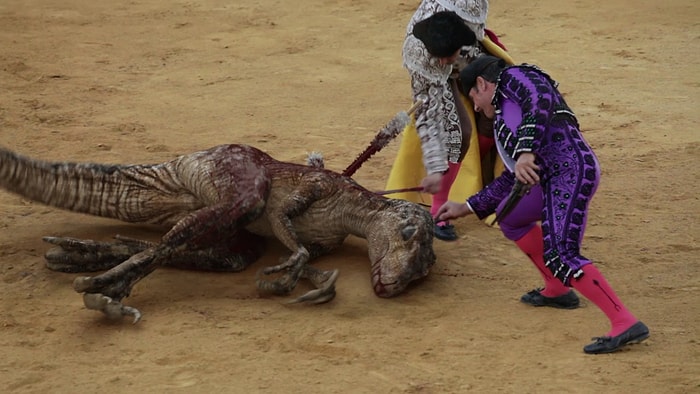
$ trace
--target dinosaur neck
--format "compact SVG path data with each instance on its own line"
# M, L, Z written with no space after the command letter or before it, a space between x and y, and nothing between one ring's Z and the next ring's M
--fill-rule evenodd
M366 239L375 227L382 226L382 219L383 213L389 206L385 198L375 195L372 193L368 193L361 198L356 198L350 199L342 204L342 212L344 226L346 231L351 234ZM357 201L362 201L362 204L358 204Z

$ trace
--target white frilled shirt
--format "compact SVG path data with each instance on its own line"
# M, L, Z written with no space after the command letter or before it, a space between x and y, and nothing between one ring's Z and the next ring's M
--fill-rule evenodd
M463 47L455 64L440 65L438 58L429 54L424 44L411 33L415 24L437 12L446 11L453 11L460 16L476 35L479 42L483 39L488 6L488 0L423 0L408 23L403 49L403 64L410 74L413 100L422 100L424 104L415 113L417 131L421 142L424 166L428 174L445 172L448 168L448 161L455 163L459 160L462 142L462 134L454 95L450 86L450 78L456 78L463 67L473 58L479 55L483 50L479 44L472 47Z

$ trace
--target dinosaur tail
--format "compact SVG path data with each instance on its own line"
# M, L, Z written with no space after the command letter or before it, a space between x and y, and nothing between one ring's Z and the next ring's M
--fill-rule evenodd
M194 197L183 192L182 185L177 184L176 177L167 165L147 166L108 165L87 163L52 162L33 159L0 147L0 188L37 202L66 210L130 222L144 222L158 224L171 223L188 210L199 205Z

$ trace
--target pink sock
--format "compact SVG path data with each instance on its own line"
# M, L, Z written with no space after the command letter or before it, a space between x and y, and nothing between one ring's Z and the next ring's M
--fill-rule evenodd
M448 162L448 170L443 176L441 183L441 190L437 193L432 196L431 215L434 217L438 210L448 199L450 189L456 178L460 167L460 163L456 163ZM446 224L449 222L443 221L435 224L440 225Z
M544 265L543 248L544 248L542 231L540 225L535 225L529 232L515 242L515 243L530 259L540 272L545 284L544 289L539 293L546 297L554 297L563 295L569 292L569 288L563 285L563 283L553 275L549 269Z
M609 318L611 325L611 329L607 335L613 337L620 334L629 328L638 321L632 313L624 306L600 271L593 264L589 264L582 267L584 274L578 279L572 279L571 285L584 296L595 304Z

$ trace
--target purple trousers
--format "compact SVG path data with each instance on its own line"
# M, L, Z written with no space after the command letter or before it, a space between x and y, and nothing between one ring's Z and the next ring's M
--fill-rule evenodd
M597 187L600 174L595 159L595 165L583 165L588 172L588 176L582 176L580 168L569 171L557 171L556 176L544 176L541 184L534 187L522 198L516 206L499 224L504 236L513 241L517 241L530 231L538 222L542 222L545 266L568 287L572 278L576 278L582 274L581 267L592 262L580 254L580 247L584 234L587 221L589 203ZM507 200L503 199L495 211L500 212Z
M529 193L522 198L516 206L499 224L501 230L506 238L512 241L517 241L530 231L541 219L542 215L543 201L542 189L540 185L536 185L531 189ZM506 200L504 199L497 208L497 212L500 212L505 204Z

